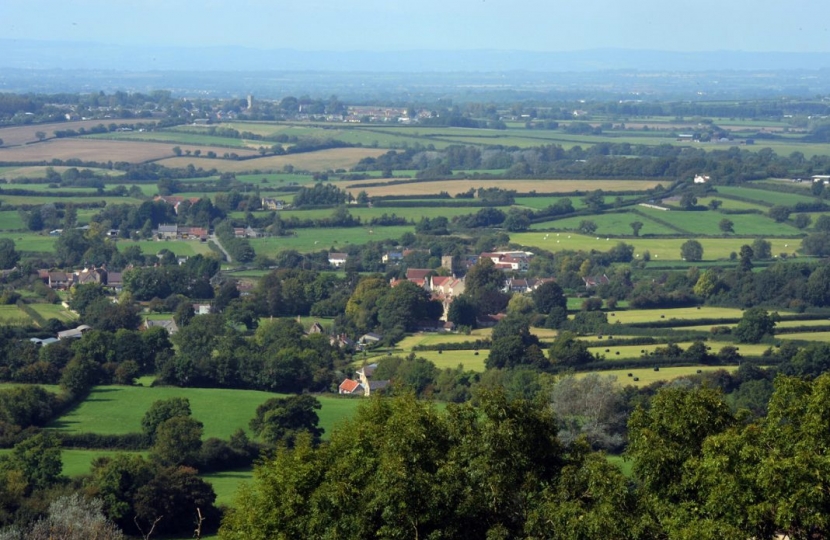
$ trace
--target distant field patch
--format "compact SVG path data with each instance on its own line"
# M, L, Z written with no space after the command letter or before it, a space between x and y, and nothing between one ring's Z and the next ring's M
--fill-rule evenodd
M527 232L510 234L511 242L530 247L539 247L552 252L567 250L591 250L608 251L614 244L613 239L606 241L604 236L590 236L573 233L561 233L558 238L554 234L539 232ZM621 240L635 247L635 256L639 257L644 251L648 250L654 262L665 260L681 260L680 247L688 239L680 238L627 238ZM704 248L703 259L708 260L727 259L731 252L738 252L743 244L752 244L754 238L732 237L734 238L701 238L697 239ZM793 254L800 246L800 240L768 238L773 254L786 253ZM561 243L556 243L557 238Z
M604 357L608 361L639 358L645 353L651 353L659 347L665 347L665 343L655 345L628 345L604 347L602 346L593 346L589 347L590 351ZM725 346L734 346L738 348L740 353L745 356L761 356L769 347L769 345L757 344L740 344L725 342L719 342L709 341L704 342L706 346L711 348L710 354L715 354ZM693 342L678 342L677 345L682 349L687 349Z
M73 196L61 197L58 199L49 195L48 191L43 191L42 194L32 195L5 195L0 192L0 202L11 205L41 205L52 202L73 203L79 204L98 203L103 202L106 204L128 204L139 205L144 201L130 197L117 197L97 196L93 197Z
M676 231L652 220L629 212L622 213L607 213L588 216L577 216L551 221L547 221L533 224L531 230L553 228L567 230L578 230L583 220L593 221L597 226L596 234L601 236L608 235L632 234L631 223L637 221L643 224L640 235L652 234L657 235L663 235L678 234ZM555 239L561 242L561 236Z
M740 318L744 315L740 309L734 308L729 308L702 306L699 309L695 307L662 309L624 310L609 312L609 322L614 322L618 321L623 324L668 321L672 319L691 320L706 318L706 319L729 318Z
M57 237L53 237L36 233L25 232L0 232L0 238L8 238L14 241L17 250L27 252L53 252L55 242Z
M470 350L446 350L441 353L437 351L415 351L416 356L424 358L432 362L440 369L450 368L454 369L460 365L466 370L470 371L483 372L485 368L484 364L490 350L481 349L476 355L476 351Z
M661 367L659 371L655 371L651 368L608 370L593 372L603 376L612 375L617 378L617 383L623 386L631 385L639 387L643 387L658 381L669 381L679 377L694 375L698 372L710 372L724 369L731 372L737 370L737 366L684 366L682 367ZM579 378L584 377L588 373L576 373L575 377ZM632 377L628 377L628 373L632 373ZM633 380L638 377L638 381Z
M211 484L216 494L216 505L222 505L231 506L235 495L240 485L245 482L250 482L253 478L253 469L241 469L239 470L216 472L200 475L201 478Z
M47 138L54 137L54 131L69 130L89 129L101 125L107 125L114 123L118 125L135 123L140 121L146 124L154 124L154 120L116 119L98 119L94 120L89 120L69 122L62 122L10 127L0 129L0 139L3 139L5 145L16 145L38 141L37 132L43 132Z
M719 193L767 203L775 205L794 205L800 202L805 203L810 203L816 201L815 197L804 195L767 190L748 187L732 186L717 186L715 190ZM717 194L711 195L717 198Z
M268 156L239 161L233 160L184 157L176 157L160 160L159 164L169 167L183 168L190 164L207 169L215 168L220 172L243 172L256 170L267 171L281 171L285 165L291 165L298 169L313 171L323 171L342 168L349 169L353 167L362 159L366 157L377 157L387 151L383 149L359 148L337 148L313 152L276 156Z
M27 228L17 211L0 211L0 230L19 230Z
M205 423L204 438L217 437L226 439L239 428L248 430L248 424L258 406L271 398L284 395L265 392L245 390L208 389L164 387L112 386L100 386L94 388L86 399L78 406L51 423L49 428L73 433L86 432L106 434L121 434L140 431L142 417L154 401L176 397L187 397L190 401L193 417ZM345 418L351 418L360 400L342 399L332 396L319 396L324 408L317 412L328 436L335 425Z
M370 196L407 195L420 195L437 194L443 191L448 192L451 196L480 188L496 188L514 190L521 193L536 191L540 193L547 193L602 190L607 191L644 191L652 188L661 182L650 180L524 180L507 179L503 180L453 180L395 184L365 188L357 186L363 182L355 182L348 185L351 190L356 193L363 190Z
M22 178L46 178L47 170L51 169L60 174L73 167L63 166L23 166L17 167L0 168L0 178L5 178L11 181ZM102 176L119 177L125 174L123 171L91 167L74 167L80 170L88 169ZM37 186L41 185L48 186L48 184L19 184L12 187L19 187L25 189L33 189ZM3 169L9 169L4 171Z
M131 132L113 132L102 134L96 134L87 136L84 138L100 140L119 140L142 141L162 142L176 145L180 144L191 145L212 146L236 148L249 148L243 139L221 137L195 133L186 133L174 131L160 130L159 131ZM263 142L262 146L270 147L272 143L267 143Z
M644 215L665 221L680 229L692 234L705 235L719 235L724 234L719 227L720 222L724 219L732 221L734 225L734 233L742 235L761 235L778 236L799 234L796 228L785 223L778 223L765 215L753 214L747 214L725 215L718 212L708 211L662 211L645 207L638 208Z
M775 337L778 339L787 340L796 340L813 341L830 342L830 331L826 332L806 332L786 334L781 334Z
M32 319L15 305L0 305L0 324L16 326L17 325L23 325L32 324Z
M79 159L85 161L95 161L105 163L110 160L136 163L168 157L173 155L172 149L174 145L164 143L129 141L101 140L74 138L54 139L23 147L0 148L0 161L25 162L33 162L48 161L54 159ZM199 148L203 153L212 150L221 155L229 150L225 148L200 147ZM241 155L253 155L257 152L241 149L235 151ZM187 163L181 166L186 167ZM186 150L186 146L181 149Z
M123 250L132 245L138 245L144 254L158 254L161 250L166 249L174 253L178 256L193 256L199 254L213 253L207 243L196 240L149 240L135 241L119 239L116 244L119 250Z
M48 304L36 303L29 305L32 309L47 320L51 318L54 318L64 322L71 322L76 320L79 317L59 304Z
M363 227L339 228L297 229L294 236L262 238L250 240L251 245L258 254L273 255L281 251L292 249L302 252L307 252L327 250L332 247L343 248L350 244L364 244L370 241L377 241L387 239L397 239L407 232L414 232L414 226L394 226L390 227L377 227L369 228Z

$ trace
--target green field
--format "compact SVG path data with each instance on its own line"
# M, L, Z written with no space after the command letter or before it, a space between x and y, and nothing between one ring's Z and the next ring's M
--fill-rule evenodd
M20 230L27 229L20 215L17 211L0 211L0 230Z
M663 320L680 319L686 320L703 319L731 318L738 319L743 316L743 312L736 308L727 308L703 306L697 307L658 309L626 310L613 311L608 313L609 322L619 322L624 324L637 323L658 322Z
M113 132L84 136L84 138L114 140L141 141L164 142L172 144L180 144L214 146L234 148L248 148L252 145L256 147L260 146L269 147L275 144L265 141L251 141L251 145L243 139L221 137L204 134L164 130L141 132L136 131L128 132Z
M593 372L603 376L612 375L617 378L617 383L621 385L631 385L640 387L645 386L658 381L668 381L680 377L697 374L698 370L705 372L715 371L723 369L729 371L733 371L737 370L737 366L683 366L681 367L661 367L658 372L651 368L624 369ZM575 373L575 378L584 377L588 373ZM628 373L632 373L632 377L628 377ZM633 378L638 378L638 381L634 381Z
M77 315L58 304L50 304L37 303L29 305L32 309L47 320L51 318L54 318L64 322L70 322L75 320L79 317Z
M800 202L805 203L811 203L815 201L815 197L804 195L766 190L748 187L728 186L716 186L717 193L723 195L740 197L746 199L764 202L770 205L794 205Z
M174 253L178 256L193 256L199 254L208 254L213 252L207 243L196 240L151 240L135 241L119 239L116 244L119 250L123 250L132 245L138 245L141 249L143 253L155 255L162 250L166 249Z
M249 240L251 245L257 253L272 256L281 251L292 249L301 252L310 252L324 250L334 247L336 249L343 249L350 244L360 244L387 239L397 239L407 232L414 232L414 226L393 226L389 227L375 227L370 229L362 227L342 228L307 229L297 229L294 236L262 238Z
M122 453L137 454L147 457L147 452L129 452L109 450L90 450L70 448L64 448L62 451L63 471L62 472L65 476L74 477L90 473L92 461L99 457L111 457Z
M107 204L127 204L140 205L143 201L135 198L124 196L125 197L102 196L87 197L79 196L71 196L69 197L60 197L57 202L68 203L72 202L78 204L104 202ZM55 202L55 198L50 196L49 191L44 191L42 196L30 195L10 195L0 194L0 203L8 205L41 205L52 202Z
M780 334L776 339L789 340L820 341L821 342L830 342L830 331L826 332L809 332Z
M573 233L563 234L559 237L542 232L511 233L511 241L523 246L538 247L554 252L565 250L591 250L608 251L613 245L613 239L608 241L603 237L590 236ZM635 246L635 257L639 257L643 251L648 250L653 260L681 260L680 247L687 239L681 238L625 238L623 242ZM735 238L698 238L704 249L703 260L727 259L731 252L738 252L743 244L751 244L754 238L733 237ZM800 246L800 239L783 239L769 238L773 254L786 253L794 253ZM560 244L555 243L560 240Z
M432 218L443 216L449 219L458 216L473 214L482 209L477 207L460 207L456 208L438 207L375 207L369 208L363 207L345 208L353 217L360 218L363 223L367 223L373 218L378 218L385 214L389 217L393 214L408 221L417 222L423 217ZM296 218L301 220L314 219L321 219L331 217L336 209L324 208L326 209L290 210L278 212L282 220ZM230 215L237 219L244 219L245 212L235 212ZM501 211L507 211L507 207L501 207Z
M253 480L253 473L252 469L239 469L237 470L216 472L200 475L200 477L210 483L213 487L217 497L216 504L230 506L237 490L241 483Z
M542 229L578 230L581 222L585 220L592 221L597 225L596 235L600 235L604 241L606 235L629 235L633 233L629 223L637 221L644 223L639 235L676 235L677 231L655 221L630 212L608 213L585 216L570 217L553 221L542 222L533 224L531 230ZM554 240L563 241L560 236Z
M759 235L782 236L799 234L799 230L792 226L785 223L778 223L765 215L753 214L746 214L726 215L712 211L662 211L645 207L639 207L640 212L649 217L662 220L692 235L720 235L724 234L718 226L722 219L730 219L734 225L734 233L741 235ZM649 232L645 226L640 234L645 234Z
M641 357L644 353L650 353L659 347L665 347L665 344L658 344L654 345L632 345L612 346L608 347L602 346L595 346L589 347L590 352L606 356L605 359L610 361L637 358ZM725 346L734 346L739 349L740 353L745 356L759 356L765 352L769 347L769 345L761 344L740 344L716 341L718 342L706 342L706 346L711 347L710 353L715 354ZM682 349L688 348L693 342L678 342L677 345Z
M281 397L281 394L247 390L206 389L165 387L112 386L100 386L94 388L88 397L78 406L52 422L48 428L75 433L90 432L105 434L122 434L141 431L141 419L154 401L176 397L185 397L189 399L193 416L204 423L204 438L215 437L227 439L233 432L240 428L247 430L249 421L253 418L257 406L274 397ZM333 427L344 418L351 418L360 400L338 398L331 396L321 396L322 409L318 413L321 425L329 435Z
M57 238L49 235L29 232L19 232L15 233L7 232L0 232L0 238L9 238L15 242L15 246L18 251L29 252L47 252L52 253L54 250L54 244Z
M0 305L0 324L7 325L23 325L32 324L32 320L29 315L21 310L15 305Z
M446 350L441 353L437 351L415 351L416 356L424 358L434 363L438 369L455 368L462 364L464 369L470 371L483 372L485 369L484 363L490 351L483 349L479 351L467 350Z

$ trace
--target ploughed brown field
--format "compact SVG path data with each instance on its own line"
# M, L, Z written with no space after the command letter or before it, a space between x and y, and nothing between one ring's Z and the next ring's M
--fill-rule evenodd
M129 124L141 122L145 124L150 124L155 122L151 119L97 119L95 120L88 120L68 122L61 122L21 126L9 127L0 129L0 137L4 142L4 146L13 146L38 141L36 134L38 132L43 132L47 138L53 138L55 131L68 130L90 129L99 125L108 125L113 123L117 125L125 124Z
M577 191L593 191L599 189L606 191L624 191L633 190L642 191L652 188L661 182L645 180L507 180L452 180L397 184L373 187L359 187L364 181L352 183L347 187L353 191L366 191L369 196L400 195L422 195L437 194L444 190L452 196L474 189L483 188L497 188L513 190L523 194L534 190L539 193L563 193Z
M197 149L205 153L212 150L221 156L230 150L225 148L179 144L127 141L69 138L48 140L41 143L0 149L0 162L28 162L32 163L57 159L76 159L105 163L109 161L140 162L159 159L173 155L172 147L178 146L184 151ZM202 160L191 158L181 158L197 166L212 167L217 160ZM256 155L255 151L240 148L232 150L241 156Z
M182 168L190 164L207 169L215 168L220 172L231 172L236 173L255 170L264 171L279 171L286 165L291 165L296 169L305 170L315 172L339 169L349 169L354 166L362 159L366 157L377 157L387 152L387 149L355 148L337 148L312 152L278 156L267 156L241 161L185 157L174 157L158 161L160 165L176 168ZM225 148L220 151L216 150L219 157L230 150ZM247 151L233 148L233 151L241 155ZM206 152L206 147L201 147L203 156ZM188 147L185 145L180 145L183 150Z

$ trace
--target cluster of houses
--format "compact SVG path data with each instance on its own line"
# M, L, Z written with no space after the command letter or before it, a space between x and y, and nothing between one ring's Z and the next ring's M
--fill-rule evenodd
M390 384L390 380L375 380L371 378L378 366L376 362L364 366L356 371L354 379L345 379L339 386L338 393L342 395L356 395L368 397L374 392L376 393L381 392Z
M176 224L160 224L158 228L153 231L153 235L164 240L198 240L206 242L209 235L208 229L200 227L192 227L180 226Z
M481 258L490 258L497 269L507 272L528 272L530 261L534 255L532 252L520 251L498 251L496 252L484 252L478 255L468 255L462 259L461 264L466 271L472 268ZM400 264L406 256L417 252L418 250L387 251L381 258L381 262L385 264ZM328 259L330 265L336 269L342 268L346 263L349 257L348 253L338 252L330 252ZM442 268L453 271L453 261L451 256L443 256L442 261Z
M38 277L52 289L59 290L66 290L73 286L88 284L99 284L112 289L117 292L121 291L123 285L122 272L112 272L108 271L103 267L94 267L69 272L59 271L53 271L46 269L42 269L38 270Z

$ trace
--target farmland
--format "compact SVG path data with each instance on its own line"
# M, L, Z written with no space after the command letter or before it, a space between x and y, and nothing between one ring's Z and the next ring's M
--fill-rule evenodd
M347 169L353 167L361 159L365 157L375 157L383 154L385 150L362 148L339 148L287 155L258 157L242 161L233 160L183 157L170 157L157 162L168 167L186 167L191 164L207 169L214 168L221 173L228 172L237 173L257 170L264 171L275 171L282 170L285 166L290 165L298 169L313 171L324 171L330 169ZM172 152L169 145L165 145L169 156ZM228 151L224 148L219 155ZM157 144L155 143L139 143L143 144Z
M340 228L310 229L297 229L292 236L251 239L251 244L257 252L272 256L280 251L292 249L301 252L308 252L324 250L331 248L343 248L349 244L356 245L363 244L372 240L393 239L400 238L404 233L414 231L412 226L390 226L367 228L362 227Z
M535 191L539 193L568 193L578 191L586 192L600 189L607 191L644 191L652 188L661 182L646 180L593 180L589 181L567 180L523 180L507 179L505 180L451 180L428 182L423 182L364 187L359 183L347 185L352 191L366 191L369 196L377 196L404 195L411 196L437 194L444 190L452 196L481 188L497 188L515 190L520 193Z
M178 397L189 398L193 416L203 422L205 437L217 437L226 439L240 428L247 429L248 423L254 416L256 408L269 399L281 395L258 391L163 387L100 386L93 389L90 395L79 406L53 421L49 427L54 430L75 433L123 434L141 431L141 418L154 401ZM324 404L323 409L319 411L320 423L329 434L338 422L351 416L360 400L321 396L320 401Z

